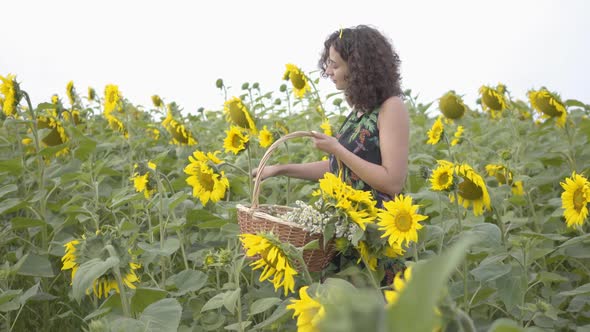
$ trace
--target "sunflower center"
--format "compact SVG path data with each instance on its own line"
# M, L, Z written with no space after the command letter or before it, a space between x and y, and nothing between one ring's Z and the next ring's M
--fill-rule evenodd
M537 103L541 111L545 114L551 117L554 117L561 116L562 112L552 103L551 102L551 98L549 97L539 97L541 98L537 98Z
M502 110L503 106L500 100L500 97L495 94L492 92L488 92L483 95L483 100L484 102L490 109L499 111Z
M242 140L240 136L236 134L232 136L231 141L232 147L237 148L239 148L241 146L242 142Z
M449 182L450 177L448 173L445 172L445 173L440 174L439 178L438 176L438 181L440 186L446 186Z
M586 199L584 193L583 188L579 188L574 192L573 197L573 202L575 210L579 211L584 207L586 203Z
M200 185L204 188L205 191L213 191L214 187L214 180L212 174L201 172L199 176L199 181Z
M242 127L243 128L248 128L248 122L243 110L242 109L236 102L230 104L229 108L231 121L238 126Z
M471 200L475 200L480 199L483 197L483 193L482 189L470 180L464 177L464 181L460 183L458 188L459 190L459 195L465 199Z
M306 83L304 79L303 75L302 75L298 73L291 73L290 78L291 81L293 86L297 89L302 89L305 87Z
M395 224L397 229L402 232L406 232L410 230L412 223L412 219L410 215L406 212L401 212L396 216L395 220Z

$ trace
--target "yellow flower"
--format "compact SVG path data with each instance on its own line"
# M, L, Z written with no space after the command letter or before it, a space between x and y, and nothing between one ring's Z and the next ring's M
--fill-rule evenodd
M161 107L163 104L163 102L161 98L157 95L152 95L151 99L154 106L157 108Z
M507 108L507 103L503 93L491 87L487 86L483 86L478 90L481 95L481 102L484 110L490 112L492 118L496 118L500 116L501 112Z
M522 196L524 195L523 182L521 181L515 181L512 186L511 191L513 195L518 196Z
M588 215L588 210L587 206L590 201L590 182L582 175L577 174L573 172L571 177L565 179L565 182L560 183L564 191L561 195L562 207L564 210L563 214L566 220L567 227L582 226Z
M291 304L287 305L287 310L294 310L293 318L298 316L297 323L297 332L319 332L318 326L319 322L325 317L325 310L321 303L309 296L307 292L308 286L300 287L299 294L300 300L291 299Z
M450 189L453 183L453 179L454 167L453 163L449 162L445 160L438 160L439 165L432 173L430 178L431 186L432 190L438 191L442 191Z
M104 114L108 117L113 111L117 110L122 111L122 106L121 108L120 102L121 96L117 85L109 84L105 88Z
M550 92L545 88L543 88L537 91L532 90L528 92L529 100L533 108L539 112L544 118L557 118L556 124L560 127L565 126L567 112L566 111L565 105L560 99L558 95Z
M70 102L70 104L73 106L75 104L76 98L76 93L73 81L69 81L67 84L66 89L66 93Z
M56 146L64 144L70 140L66 133L61 121L57 120L54 112L50 113L51 114L42 115L37 118L37 124L39 129L51 129L47 135L40 140L47 146ZM64 148L56 153L56 156L60 156L68 153L69 149L68 147L64 147Z
M512 174L506 167L502 165L492 164L488 164L485 168L489 176L495 176L499 184L511 184L512 182L513 175Z
M226 152L232 152L237 155L241 151L245 149L247 144L249 140L249 136L242 133L240 127L235 126L231 126L229 131L226 131L227 136L224 140L224 144L223 145Z
M451 119L457 119L462 117L466 111L466 107L461 97L456 95L454 91L449 91L439 99L439 108L445 117Z
M322 196L324 200L331 203L337 208L347 214L349 218L363 230L365 230L368 224L373 223L377 215L376 202L373 198L371 192L367 191L357 190L345 183L338 177L332 173L324 173L324 178L319 180L319 190L313 192L314 196Z
M444 131L444 127L441 120L441 117L438 117L431 128L427 133L429 140L428 138L427 144L435 145L439 142L442 136Z
M273 143L274 139L272 132L267 129L267 126L264 126L262 130L260 131L259 136L259 140L260 144L263 148L267 148L268 147Z
M125 138L128 138L128 131L125 127L124 123L115 116L110 114L105 116L109 125L112 129L121 133L122 133Z
M250 264L254 270L263 268L259 281L263 281L267 279L274 284L275 291L282 286L284 291L285 296L290 292L294 292L295 281L294 276L298 274L290 262L287 256L283 251L278 244L263 235L247 234L241 234L240 239L246 251L246 256L251 257L257 256L260 258Z
M394 258L396 258L404 255L405 251L402 247L400 243L394 242L393 244L387 245L383 248L382 254L387 257Z
M359 241L358 244L357 250L359 251L360 257L357 261L357 265L359 262L364 261L368 268L373 271L376 271L377 263L377 257L373 254L372 254L368 245L365 241Z
M456 132L454 133L454 137L451 143L451 146L454 146L462 142L462 135L464 131L464 127L460 125L459 127L458 125Z
M67 270L71 270L71 279L73 280L79 267L84 262L78 260L86 255L80 252L83 247L87 242L84 236L82 240L73 240L65 244L65 253L61 260L62 260L62 271ZM116 294L120 292L118 285L114 276L109 274L105 274L94 280L91 287L87 291L87 295L92 291L97 298L107 298L110 294L110 290L115 290ZM127 268L123 269L122 273L123 279L123 283L128 287L132 289L136 288L135 283L139 281L138 275L134 271L142 266L130 260Z
M173 118L172 110L170 104L168 106L167 116L162 123L162 126L169 132L172 137L172 143L178 145L187 145L191 146L197 144L197 141L193 137L190 131L187 130L184 125L180 123Z
M160 131L156 128L146 128L146 130L147 134L153 139L156 140L158 140L160 136Z
M468 208L471 203L473 206L473 211L475 216L482 215L484 207L489 210L491 209L491 203L485 182L481 176L467 164L455 165L454 173L462 178L462 182L458 186L458 203L463 205L464 208ZM454 197L452 194L450 197L451 202L454 202Z
M325 135L332 136L333 134L331 126L329 121L328 118L324 118L322 123L320 126L320 127L323 131Z
M393 201L388 201L383 203L384 209L380 209L379 216L381 222L378 222L379 230L384 231L382 238L387 237L390 245L397 243L401 245L419 241L417 231L422 228L420 221L427 219L427 216L421 215L417 213L419 205L412 205L412 198L409 196L397 195Z
M18 99L17 93L19 90L15 75L8 74L6 77L0 76L0 82L1 80L0 89L0 93L4 94L4 99L2 105L3 113L8 117L16 114L16 107L18 104Z
M198 197L202 204L206 205L210 200L215 203L222 199L225 195L225 193L229 187L229 182L223 171L219 174L215 173L212 169L202 162L194 159L189 156L190 164L185 167L184 172L189 176L186 180L187 184L193 187L193 197Z
M286 71L282 78L285 80L290 80L293 87L293 91L295 95L299 98L303 98L307 92L311 91L311 88L309 84L307 76L296 66L292 64L286 64Z
M397 302L401 293L405 288L407 284L412 278L412 267L408 267L402 272L397 273L393 281L393 290L385 290L384 295L388 306L395 305Z
M257 135L258 133L253 119L249 111L240 98L234 97L224 103L224 113L226 114L226 118L229 123L244 129L249 130L252 134Z

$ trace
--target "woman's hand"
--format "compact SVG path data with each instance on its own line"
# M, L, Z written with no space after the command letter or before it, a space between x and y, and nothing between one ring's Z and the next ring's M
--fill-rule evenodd
M277 176L279 173L280 168L279 170L280 165L273 165L269 166L265 166L261 174L261 181L262 181L270 177ZM258 167L256 167L251 172L253 180L255 180L255 179L258 174Z
M329 154L335 155L337 150L341 145L335 137L326 135L322 133L314 131L311 132L313 136L314 144L316 148Z

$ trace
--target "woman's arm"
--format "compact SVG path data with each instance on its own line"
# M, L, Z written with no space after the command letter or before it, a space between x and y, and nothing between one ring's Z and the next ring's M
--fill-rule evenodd
M344 147L333 137L314 132L314 138L317 149L333 154L361 179L373 188L379 191L393 196L401 192L406 178L409 148L409 116L405 105L399 97L391 97L385 101L381 107L378 119L379 136L382 164L380 165L369 162L359 157Z
M269 177L282 175L307 180L316 181L323 177L326 172L329 172L329 161L327 160L321 161L298 164L283 164L267 166L263 169L262 176L262 180L263 180ZM257 172L257 168L252 171L253 176L256 176Z

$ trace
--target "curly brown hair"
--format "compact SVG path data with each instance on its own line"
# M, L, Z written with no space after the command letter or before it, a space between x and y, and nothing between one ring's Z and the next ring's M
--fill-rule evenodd
M327 77L326 73L330 47L332 46L348 64L349 75L347 77L348 86L344 92L351 104L357 108L366 112L370 112L377 108L387 99L392 96L402 96L400 68L401 60L388 39L375 28L364 25L335 31L324 41L324 48L318 64L322 77Z

